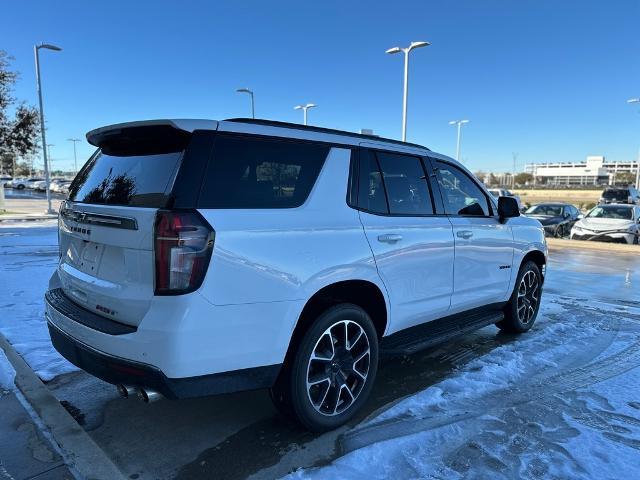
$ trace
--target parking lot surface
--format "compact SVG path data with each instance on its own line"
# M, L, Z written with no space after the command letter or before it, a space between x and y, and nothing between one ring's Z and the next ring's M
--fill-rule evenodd
M3 319L0 328L68 410L129 478L277 478L287 475L318 478L463 477L469 472L495 478L519 476L573 478L592 477L606 467L612 478L640 463L640 400L637 389L627 388L640 382L640 255L560 248L551 250L541 314L532 332L519 337L500 333L490 326L450 343L411 356L388 360L381 366L374 391L365 412L350 425L322 435L310 434L276 414L265 390L175 402L166 400L147 405L134 399L119 399L114 387L74 369L53 353L42 354L47 349L41 303L47 280L57 261L56 228L50 223L45 226L0 228L0 258ZM33 326L30 341L19 340L25 322Z

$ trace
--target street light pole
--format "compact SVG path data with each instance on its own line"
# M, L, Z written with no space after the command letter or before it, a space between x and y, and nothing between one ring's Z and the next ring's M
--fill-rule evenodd
M431 42L424 42L412 42L407 48L394 47L389 49L384 53L391 54L402 52L404 53L404 78L403 101L402 133L402 141L406 141L407 120L408 98L408 78L409 58L409 54L413 49L422 47L429 46Z
M640 149L639 149L637 161L636 180L635 185L636 189L640 189ZM627 99L627 103L632 104L640 104L640 98L632 98L628 100Z
M47 146L45 134L45 126L41 80L39 57L39 49L46 49L56 51L61 51L62 49L54 45L41 43L40 45L34 45L34 51L36 71L37 85L39 104L41 135L42 142L45 177L45 181L47 204L47 208L46 213L51 214L55 213L51 207L51 200L50 183L49 168L47 154Z
M457 125L457 133L456 156L456 160L461 161L461 156L460 158L461 150L461 129L462 125L469 123L469 120L454 120L449 122L450 125Z
M236 90L236 92L241 93L246 93L250 95L251 99L251 104L252 118L255 119L255 111L254 96L254 92L251 90L247 88L240 88Z
M53 159L51 155L51 147L56 146L53 144L47 144L47 155L49 166L49 171L50 175L53 175Z
M317 107L317 105L312 103L309 103L305 105L298 105L294 107L294 111L295 110L303 109L303 124L306 126L308 124L307 119L307 113L308 109L312 108Z
M74 162L74 172L76 176L78 172L77 165L77 158L76 147L76 143L80 141L80 139L74 138L70 138L66 140L69 141L73 142Z

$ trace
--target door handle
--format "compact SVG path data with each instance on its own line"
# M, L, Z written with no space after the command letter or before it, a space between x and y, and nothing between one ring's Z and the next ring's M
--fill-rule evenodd
M384 234L377 237L379 242L390 243L394 243L399 241L403 239L402 235L396 234Z
M460 230L458 231L457 232L457 236L464 239L468 239L472 237L473 236L473 232L469 230Z

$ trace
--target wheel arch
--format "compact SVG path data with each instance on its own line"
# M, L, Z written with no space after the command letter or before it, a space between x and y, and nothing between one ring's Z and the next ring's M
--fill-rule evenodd
M295 351L297 346L314 321L322 312L335 305L342 303L350 303L359 306L365 310L372 320L380 339L386 331L388 323L388 303L382 288L370 281L357 279L359 280L343 280L322 287L309 298L302 309L291 335L284 362L285 366Z
M532 250L527 253L523 257L519 267L520 269L527 261L533 261L538 267L542 276L543 282L545 277L546 263L547 259L543 252L539 250Z

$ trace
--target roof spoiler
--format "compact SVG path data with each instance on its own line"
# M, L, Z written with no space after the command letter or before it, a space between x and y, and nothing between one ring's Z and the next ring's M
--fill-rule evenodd
M198 129L217 130L218 126L218 122L213 120L171 119L160 119L156 120L150 120L129 122L110 125L102 127L89 131L86 135L87 140L90 144L102 149L112 143L117 138L143 136L147 136L153 132L162 133L166 134L172 131L175 136L183 136L185 132L188 134Z

